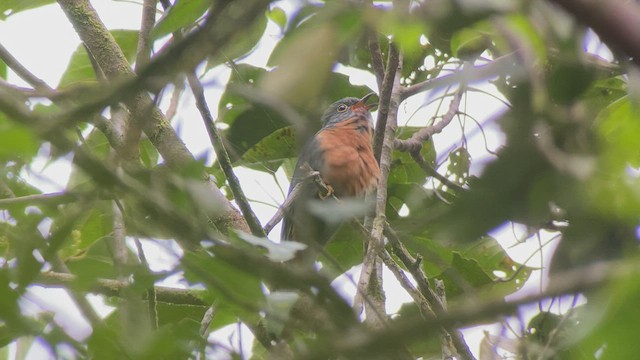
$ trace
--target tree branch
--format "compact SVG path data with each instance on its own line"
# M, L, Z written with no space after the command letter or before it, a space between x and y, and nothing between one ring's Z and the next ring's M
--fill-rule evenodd
M378 144L379 152L376 156L379 162L380 174L376 190L375 216L371 225L370 240L367 246L358 285L359 291L354 300L354 307L363 301L358 294L367 293L370 300L365 308L368 322L372 323L375 327L380 327L386 319L381 318L381 314L385 314L385 298L382 283L382 264L377 260L379 249L384 247L383 227L386 220L385 214L387 199L387 183L392 159L393 143L397 126L397 118L400 101L400 81L402 70L402 55L395 46L390 45L389 56L384 78L384 83L380 101L387 100L380 105L385 107L384 120L377 124L376 135L374 142L374 153L376 149L376 141L382 141ZM380 124L384 122L384 128L380 129Z
M266 237L265 233L257 217L253 211L241 187L238 179L234 172L230 159L207 105L202 86L194 74L188 74L187 78L195 98L196 104L204 122L211 142L217 157L218 162L227 179L235 200L239 207L249 226L253 235L261 237Z
M435 318L440 318L447 315L447 311L439 296L433 291L429 282L421 267L422 258L414 259L404 246L393 229L386 223L384 229L384 233L394 250L394 252L413 276L421 293L427 300L434 313ZM461 333L453 326L446 325L442 327L451 337L452 342L455 348L462 359L467 360L475 359L464 339Z
M158 0L144 0L142 7L143 11L142 12L141 25L138 39L136 59L136 72L145 66L150 60L151 50L150 33L155 23L157 4Z
M207 307L208 305L201 300L202 290L181 289L162 286L154 286L158 301L172 304L187 305ZM33 284L54 288L73 288L74 282L78 279L75 275L53 272L41 273ZM96 279L94 284L86 291L111 297L120 297L123 288L131 285L127 282L109 279Z
M57 192L55 193L39 194L29 195L18 197L11 197L0 199L0 208L5 208L16 205L22 205L26 206L30 205L47 204L52 204L54 205L72 202L84 196L82 194L66 192Z
M46 94L52 95L56 93L56 91L43 81L32 73L17 60L5 47L0 44L0 59L2 59L8 67L12 69L18 76L34 87L35 90Z
M388 120L390 103L397 69L399 62L399 52L393 43L390 43L386 70L379 95L379 104L373 143L374 156L380 163L380 159L385 133L386 126Z
M212 15L202 28L175 45L159 56L148 66L141 70L139 77L135 78L129 64L113 38L87 0L58 0L60 5L83 41L88 47L107 77L116 84L96 100L86 102L61 115L59 121L55 121L46 127L44 131L51 131L55 128L99 110L123 98L135 121L140 123L147 136L157 149L169 167L181 168L193 162L194 158L163 115L147 94L142 91L151 81L155 87L159 82L163 84L173 75L185 69L192 69L208 54L219 50L218 47L226 43L230 37L228 31L236 28L237 24L218 33L210 33L215 26L229 25L229 21L238 20L238 15L231 15L221 9ZM242 217L238 216L238 212L216 187L210 186L212 201L220 204L222 216L211 217L219 228L224 229L229 226L240 229L246 229L246 223ZM241 14L245 20L253 19L260 7L249 9ZM218 25L215 19L226 16ZM187 55L184 51L194 50ZM198 45L198 49L190 48Z

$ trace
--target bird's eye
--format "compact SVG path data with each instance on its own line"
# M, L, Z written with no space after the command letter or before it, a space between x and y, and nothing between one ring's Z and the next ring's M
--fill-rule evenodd
M343 104L341 104L337 107L337 111L340 112L345 112L347 109L348 108L347 105Z

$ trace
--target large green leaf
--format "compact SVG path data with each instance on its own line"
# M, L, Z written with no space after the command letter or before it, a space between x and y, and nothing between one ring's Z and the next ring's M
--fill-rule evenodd
M328 278L333 279L342 274L354 266L362 262L364 253L364 238L361 232L352 225L348 223L342 226L329 243L325 246L324 251L319 257L323 264L322 271Z
M228 45L223 49L216 53L216 55L207 59L207 69L210 69L222 63L225 63L240 59L250 53L255 48L265 32L267 24L267 15L257 16L255 21L251 25L232 35L231 39L228 41Z
M531 269L512 260L496 240L487 236L464 246L459 246L451 244L445 245L431 239L414 237L403 239L406 246L415 253L419 254L424 258L423 269L428 277L443 280L446 288L448 298L452 299L470 290L485 292L489 290L506 295L520 288L524 283L531 273Z
M581 318L579 329L581 334L588 333L580 338L580 342L568 350L571 354L583 356L570 357L570 359L584 359L584 353L594 358L606 360L635 358L640 350L640 344L634 336L637 332L640 316L637 305L640 300L640 285L637 280L637 273L632 271L629 275L611 282L609 286L605 286L599 293L591 293L589 297L589 304L593 303L593 306L588 307L590 314ZM634 268L638 258L631 260Z
M177 0L169 9L157 23L152 30L151 35L152 39L157 39L163 36L173 33L180 29L190 26L195 26L197 20L204 15L204 14L211 5L211 0Z
M233 266L216 257L203 253L197 254L185 254L181 261L185 270L185 278L190 282L205 284L210 302L217 301L225 306L224 308L229 309L229 314L242 318L256 318L258 310L264 307L265 299L260 279L251 272L242 270L237 266ZM251 266L249 263L244 266Z
M276 130L259 141L245 152L240 160L240 164L251 168L263 171L275 172L280 166L285 159L296 157L296 141L293 132L293 128L289 126Z
M64 250L64 260L71 273L78 277L74 285L79 290L92 288L97 278L110 278L115 280L119 275L113 264L113 256L111 250L107 244L107 238L101 241L97 241L91 246L85 249L81 249L76 245L79 241L73 238L76 234L72 233L72 239Z
M9 119L5 114L0 112L0 162L17 161L21 163L28 163L36 155L39 147L39 143L30 129Z
M92 84L97 82L96 76L93 67L86 51L85 47L81 44L77 48L72 55L68 65L60 81L59 86L64 87L81 84ZM138 31L130 30L112 30L111 33L122 51L129 62L133 61L136 53L138 37Z
M4 20L10 16L23 11L35 8L54 3L56 0L3 0L0 4L0 20Z
M640 107L629 99L628 97L624 97L610 105L600 113L596 121L600 135L603 140L607 145L607 160L611 161L619 166L627 163L634 167L640 166L640 148L637 140L640 136Z

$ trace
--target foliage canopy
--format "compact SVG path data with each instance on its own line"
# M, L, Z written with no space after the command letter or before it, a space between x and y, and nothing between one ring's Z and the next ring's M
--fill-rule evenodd
M517 358L622 359L637 355L638 241L640 134L638 80L640 5L615 1L383 1L143 0L143 20L139 30L108 29L88 0L4 1L0 5L0 21L47 6L60 6L81 40L56 86L41 81L0 43L0 345L6 357L13 343L19 358L36 342L54 357L87 358L250 358L254 359L421 358L495 359L507 353ZM246 196L254 176L272 177L270 198L278 198L277 180L291 175L299 146L318 129L322 110L338 98L364 95L374 90L379 94L375 145L384 174L373 201L376 209L361 225L347 220L360 209L348 202L320 207L324 217L340 217L344 224L319 257L319 271L298 271L287 262L303 245L266 239L275 210L256 212L263 204ZM81 337L73 336L51 315L24 310L32 290L39 287L64 289L91 329ZM62 192L44 194L34 176L37 163L72 163L68 182ZM189 135L179 129L196 121L185 108L198 109L211 142L212 156L193 155L188 149ZM503 334L485 334L478 349L469 347L459 329L501 323ZM236 325L250 330L251 353L221 339L218 330ZM384 299L396 296L384 282L403 286L404 305L388 314ZM514 295L534 273L544 275L532 293ZM99 294L114 311L102 316L88 294ZM359 287L355 299L336 290L346 283ZM359 280L346 277L358 264L365 270ZM175 259L158 271L155 263L165 255ZM509 244L528 251L517 261ZM268 291L276 283L294 291ZM396 277L382 278L383 267ZM178 277L180 288L166 286ZM15 85L18 76L30 87Z

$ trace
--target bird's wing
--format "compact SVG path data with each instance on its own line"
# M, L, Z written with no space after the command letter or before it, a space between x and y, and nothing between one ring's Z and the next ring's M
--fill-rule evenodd
M306 176L306 171L301 170L301 166L306 163L314 170L319 171L323 165L323 152L315 135L303 148L296 164L288 192L289 195L296 185L304 181ZM299 205L302 201L306 201L311 198L318 195L314 184L306 184L299 194L297 198L285 214L282 224L281 235L281 240L291 240L295 239L293 221L293 215L295 211L303 211L303 207Z

